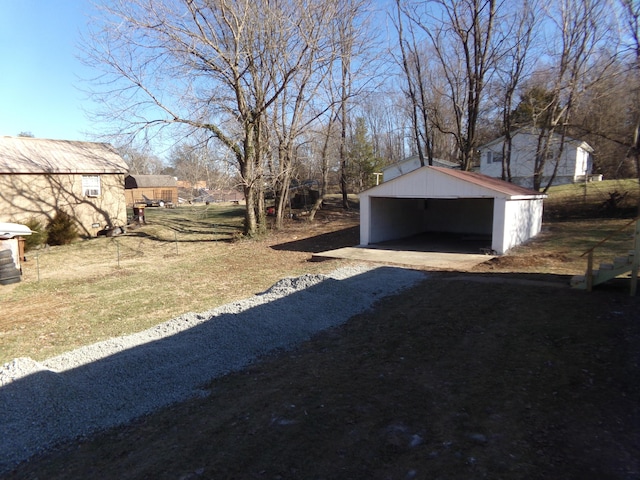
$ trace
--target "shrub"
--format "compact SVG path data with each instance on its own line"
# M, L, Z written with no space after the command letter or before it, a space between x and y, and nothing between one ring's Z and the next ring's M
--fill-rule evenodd
M45 228L40 221L34 218L30 218L30 219L23 223L32 230L32 234L24 237L25 239L25 250L29 251L40 246L45 244L47 241L47 232Z
M78 236L77 228L72 217L63 211L58 211L52 220L51 219L46 228L47 238L48 245L65 245L70 243L75 240Z

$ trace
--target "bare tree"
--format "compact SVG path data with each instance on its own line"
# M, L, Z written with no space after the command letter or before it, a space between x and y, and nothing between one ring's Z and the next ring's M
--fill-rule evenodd
M208 181L214 168L214 162L206 147L186 143L182 143L174 146L170 154L169 162L174 168L175 175L179 180L184 181L190 190L188 199L191 201L204 181L207 188L209 184Z
M410 109L404 93L382 90L377 92L373 92L358 100L357 116L365 118L371 135L375 155L385 160L386 164L390 165L398 162L415 153L411 124L411 119L408 113Z
M102 114L124 135L135 136L144 132L162 132L167 126L180 126L185 136L200 130L232 152L240 174L246 203L245 234L254 235L266 228L262 191L264 186L263 165L266 148L264 134L267 112L305 68L320 57L333 55L336 49L327 34L338 10L339 1L287 0L279 2L253 2L246 0L132 0L114 2L104 9L104 16L98 20L85 49L87 62L104 72L94 83L94 98L102 100L106 108Z
M605 68L597 60L597 53L611 32L608 12L609 4L607 0L585 0L579 4L570 0L559 0L548 10L547 14L556 30L557 48L549 53L554 62L551 70L547 89L550 94L550 100L545 109L544 117L548 119L539 129L534 169L533 188L539 190L544 187L545 193L554 181L563 152L573 110L578 97L600 78ZM545 168L550 161L553 168L550 175L545 177ZM552 41L549 46L556 47Z
M155 175L160 174L165 165L160 158L143 148L137 148L129 144L130 145L124 145L117 148L118 152L130 168L129 174L146 175Z
M317 139L315 143L318 144L317 153L319 157L321 174L319 195L310 211L309 218L312 221L320 208L321 208L326 195L329 182L329 175L332 164L331 160L333 157L337 158L339 149L336 145L341 143L337 141L335 131L338 125L338 104L332 104L330 109L322 118L326 120L321 129L316 134Z
M506 20L502 22L500 34L504 39L505 45L505 53L502 59L496 64L496 74L498 89L501 93L499 107L501 115L501 133L504 137L502 156L502 179L512 182L511 169L512 136L514 127L513 116L515 94L520 86L530 65L529 59L533 42L536 34L539 21L537 14L539 7L539 0L525 0L521 3L512 5L514 8Z
M285 208L289 200L290 187L300 156L298 152L303 140L303 133L316 118L310 105L325 81L327 68L325 62L319 61L315 63L307 65L298 77L297 81L288 86L268 114L268 122L265 126L264 134L270 148L266 159L268 175L275 195L275 228L282 228Z
M414 26L421 30L429 42L433 60L444 80L445 89L442 93L447 96L454 119L454 125L438 124L438 115L434 116L435 125L441 132L454 136L461 166L465 170L469 170L475 162L478 143L477 128L482 106L487 81L493 71L497 48L494 37L496 21L503 3L497 0L438 0L416 1L408 0L402 4L398 1L398 7Z
M634 159L640 189L640 110L638 106L640 102L640 3L634 0L620 0L623 8L623 22L626 27L625 31L629 46L632 53L632 76L633 82L629 97L629 108L635 118L633 120L633 132L629 144L628 156ZM640 216L640 200L638 206L638 213Z
M354 46L354 34L355 26L352 19L347 18L338 24L339 47L340 69L340 105L338 110L340 118L340 144L339 148L340 164L340 184L343 208L349 210L347 179L348 175L347 152L347 131L349 120L349 113L348 102L352 94L352 88L351 63Z
M396 26L399 38L400 62L405 77L407 89L406 93L411 106L411 118L415 145L421 165L433 165L433 122L429 115L430 105L428 101L428 90L426 70L428 63L424 57L424 50L420 48L414 29L414 22L409 22L407 28L409 33L405 34L403 11L401 0L396 0L397 13Z

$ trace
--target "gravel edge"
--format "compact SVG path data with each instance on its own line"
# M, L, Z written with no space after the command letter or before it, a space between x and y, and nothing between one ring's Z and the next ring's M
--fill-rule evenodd
M122 424L171 404L208 393L204 386L217 377L239 370L274 350L291 348L325 329L343 324L354 315L371 308L376 301L407 288L425 278L424 272L394 267L369 266L342 267L326 275L306 275L282 279L263 293L204 312L185 314L141 332L89 345L40 362L27 358L19 358L0 366L0 474L5 473L21 462L58 444Z

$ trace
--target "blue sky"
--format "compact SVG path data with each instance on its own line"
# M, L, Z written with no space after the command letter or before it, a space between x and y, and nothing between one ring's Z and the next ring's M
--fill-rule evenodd
M87 23L87 16L92 9L90 0L0 0L0 135L15 135L24 131L32 132L36 137L75 140L88 140L92 139L84 132L93 131L97 129L86 117L83 107L90 108L85 95L79 88L81 84L79 77L86 78L91 76L91 71L87 70L77 58L81 30Z

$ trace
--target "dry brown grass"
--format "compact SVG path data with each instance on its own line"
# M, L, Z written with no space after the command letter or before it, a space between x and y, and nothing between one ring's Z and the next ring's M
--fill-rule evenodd
M340 262L309 262L309 252L276 249L278 244L350 227L357 223L357 213L325 212L313 226L300 221L291 221L286 231L255 240L237 240L243 207L202 206L182 209L147 211L148 225L114 238L95 238L68 246L53 247L29 253L22 282L0 289L3 314L0 320L0 364L17 357L26 356L40 360L89 343L142 330L189 311L203 311L263 291L282 277L334 270ZM200 218L198 228L192 228L189 219Z
M590 293L568 289L567 276L584 271L580 253L621 224L622 220L585 219L568 221L554 220L545 224L545 232L536 240L470 272L434 272L415 288L377 304L375 309L357 316L342 327L325 332L291 352L281 352L245 370L214 381L207 387L211 395L167 408L122 427L62 446L19 467L5 478L89 478L368 479L532 479L565 478L626 480L640 476L638 423L640 396L640 297L628 297L628 287L614 282ZM112 240L100 239L66 250L75 256L92 250L91 267L68 274L66 253L55 249L42 254L42 278L39 284L28 266L23 284L0 290L3 312L0 337L4 359L19 354L42 358L78 344L139 329L188 310L201 310L263 290L283 276L332 270L341 262L309 263L309 252L357 244L357 214L327 209L317 223L292 222L286 230L261 240L233 242L179 241L177 255L170 235L160 240L136 235L120 239L123 256L120 268L114 267ZM627 248L624 237L608 253Z
M272 232L262 239L238 240L243 213L242 206L218 205L184 207L173 210L147 209L147 225L115 238L95 238L68 246L48 248L29 253L21 283L0 288L3 315L0 321L0 364L22 355L40 360L89 343L142 330L188 311L204 311L264 290L282 277L333 270L340 261L309 263L310 253L358 244L358 210L346 212L339 208L339 204L330 202L311 225L304 220L289 220L284 231ZM597 218L560 221L553 218L545 222L542 234L528 244L512 250L509 254L474 268L476 272L519 272L570 275L583 273L587 261L580 255L597 241L616 231L626 220ZM629 229L618 234L596 252L596 261L608 261L630 249ZM567 187L560 187L558 196L548 199L548 208L554 211L567 201ZM592 201L597 203L607 190L600 186Z

